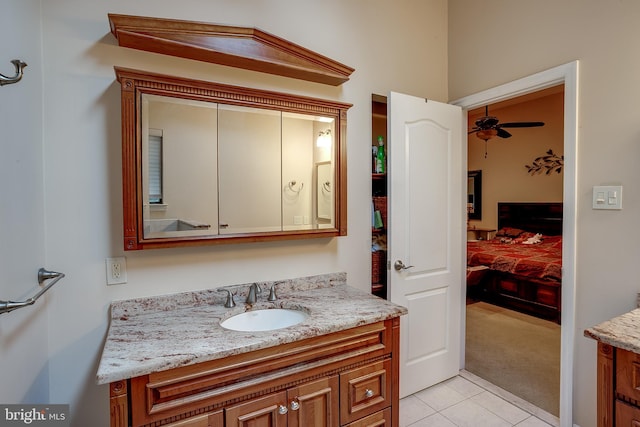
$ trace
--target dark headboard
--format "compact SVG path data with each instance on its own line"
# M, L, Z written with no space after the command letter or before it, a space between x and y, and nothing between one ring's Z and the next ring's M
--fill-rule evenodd
M562 202L498 202L498 228L509 227L516 228L545 235L562 235L563 206Z

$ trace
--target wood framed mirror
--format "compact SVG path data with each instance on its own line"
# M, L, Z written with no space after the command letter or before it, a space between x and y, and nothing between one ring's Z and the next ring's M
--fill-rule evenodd
M189 79L115 67L117 79L121 85L124 250L133 250L213 244L335 237L347 235L346 114L351 105L332 101Z

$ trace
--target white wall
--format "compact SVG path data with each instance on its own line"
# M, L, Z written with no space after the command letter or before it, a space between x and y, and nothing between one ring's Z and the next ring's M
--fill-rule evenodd
M577 223L576 312L573 422L583 427L596 426L596 342L583 337L584 329L634 308L638 287L636 266L640 257L640 203L640 170L637 163L640 158L640 130L638 112L640 58L636 44L640 37L640 2L607 2L584 0L517 2L506 0L487 0L480 2L465 0L449 0L449 99L456 99L575 60L579 60L579 112L577 200ZM596 211L591 209L592 186L597 185L624 185L623 211Z
M28 64L22 82L0 87L0 300L22 300L30 297L38 291L37 270L45 265L44 195L42 141L42 84L40 2L35 0L5 0L2 4L0 18L0 73L6 76L14 76L13 59L20 59ZM35 305L0 316L0 363L2 374L0 389L0 403L36 403L49 401L49 381L47 345L49 328L47 320L47 310L49 295L45 294ZM7 7L12 13L6 14Z
M196 0L153 0L93 2L82 0L42 1L42 78L39 65L38 2L11 0L0 18L0 33L16 44L0 43L0 68L15 56L28 55L31 75L21 86L0 88L3 106L0 131L3 147L10 140L14 150L26 150L10 157L0 156L1 167L13 167L14 175L0 184L3 212L7 200L12 200L15 211L10 224L3 217L1 265L11 272L11 282L21 284L7 296L20 297L46 255L47 267L65 272L68 276L51 290L47 303L48 318L43 320L35 309L0 320L2 367L11 366L10 381L2 380L2 401L48 399L55 403L71 403L72 426L108 426L108 387L95 385L95 374L108 324L108 307L112 300L208 288L226 284L286 278L346 270L351 284L364 290L370 287L370 165L371 93L385 94L392 90L443 101L447 100L447 0L389 2L381 0L329 0L322 2L283 0L250 1ZM352 103L348 116L348 236L334 239L159 250L124 254L122 246L120 119L120 89L114 77L114 65L220 82L288 92ZM206 21L231 25L256 26L356 68L351 80L340 88L120 48L109 31L108 12ZM106 287L105 257L127 256L128 284ZM26 104L7 118L8 100ZM46 353L46 324L48 320L49 348ZM17 387L19 373L26 373L25 380ZM44 96L43 121L39 100ZM14 29L27 39L12 36ZM48 357L49 385L45 382ZM13 91L28 92L26 99ZM46 211L43 215L43 181ZM40 392L32 399L32 389ZM23 344L19 332L27 337Z

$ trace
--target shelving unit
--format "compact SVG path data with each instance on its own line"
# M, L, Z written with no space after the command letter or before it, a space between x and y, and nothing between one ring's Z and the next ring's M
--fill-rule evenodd
M372 181L372 204L374 211L378 210L382 219L382 227L374 228L372 220L372 270L371 279L372 293L382 298L387 298L387 277L388 273L387 264L387 252L386 248L388 219L387 194L387 174L374 173L373 155L371 159ZM386 97L372 94L372 132L371 137L372 143L372 147L378 147L377 139L380 134L384 137L385 145L385 150L387 150L387 101ZM385 249L375 251L373 250L375 242L380 247Z

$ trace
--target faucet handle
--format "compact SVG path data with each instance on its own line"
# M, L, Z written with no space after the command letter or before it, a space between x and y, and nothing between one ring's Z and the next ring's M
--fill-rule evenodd
M225 308L232 308L236 306L236 304L234 300L233 295L230 290L226 289L218 289L219 292L227 292L227 299L224 305Z
M277 300L276 290L275 288L278 283L274 283L271 287L270 289L270 293L268 299L268 301L272 302Z

